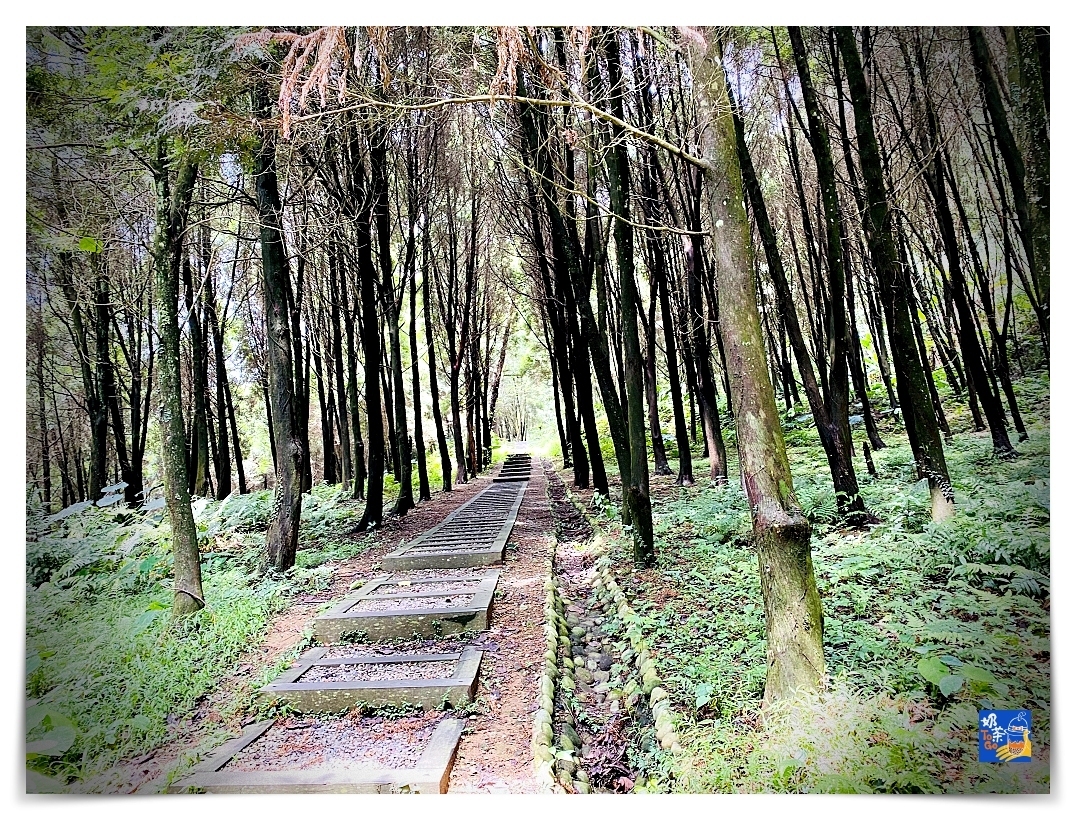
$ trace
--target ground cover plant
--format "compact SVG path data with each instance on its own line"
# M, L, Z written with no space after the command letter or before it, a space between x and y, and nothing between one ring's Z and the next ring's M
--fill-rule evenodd
M609 716L644 705L605 736L647 740L632 777L595 780L596 788L748 791L1034 791L1048 788L1050 746L1050 26L28 26L26 29L26 642L27 775L32 789L131 790L166 779L165 762L227 700L232 727L250 718L254 663L235 663L244 650L277 658L302 640L306 620L373 568L380 552L360 553L402 531L410 538L478 488L470 482L521 450L559 471L566 499L586 498L617 544L611 560L622 581L575 608L614 610L639 644L644 626L657 642L655 661L620 637L592 634L603 614L573 614L588 640L559 624L546 645L571 690L578 663L605 664L612 643L634 657L624 668L577 671ZM1005 745L1025 766L977 765L970 717L978 706L1015 704L1038 716L1028 740ZM449 565L496 557L462 542L498 529L494 521L450 527L444 554L416 550L419 562ZM570 748L534 787L588 790ZM654 664L689 721L679 742Z
M864 531L837 524L832 486L818 475L824 456L810 430L788 437L799 442L789 450L798 495L814 525L812 553L824 610L824 644L830 680L827 691L791 700L762 714L759 708L766 676L766 638L756 554L750 539L750 517L736 476L725 486L676 487L667 481L655 493L654 519L660 554L655 570L636 573L626 587L637 589L633 604L656 651L656 664L687 724L678 788L688 791L1028 792L1048 790L1050 742L1049 433L1046 380L1032 376L1020 385L1038 417L1014 461L994 459L989 438L969 431L956 433L948 447L958 512L944 523L931 523L925 506L926 482L915 483L909 448L895 428L886 429L887 448L874 454L879 475L861 485L868 506L882 521ZM1032 708L1037 738L1034 763L1020 768L977 763L976 717L979 708Z
M104 507L90 506L50 520L31 506L27 570L27 764L40 786L51 788L93 776L122 759L152 750L167 738L170 725L181 719L234 668L237 658L263 635L271 618L298 594L325 588L334 563L365 551L369 539L348 535L359 514L338 488L318 484L304 500L300 548L295 569L285 575L265 572L264 539L271 491L196 502L196 520L202 542L206 607L187 620L171 618L171 563L169 526L159 512L133 510L121 502Z

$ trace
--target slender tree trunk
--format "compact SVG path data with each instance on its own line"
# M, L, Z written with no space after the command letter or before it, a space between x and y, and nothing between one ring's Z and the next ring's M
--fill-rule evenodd
M431 499L430 483L427 469L426 452L422 421L421 382L420 375L417 332L417 302L416 272L412 271L409 280L409 342L411 357L412 392L414 413L415 449L417 456L420 488L419 495L420 501L427 501ZM424 268L423 275L427 275Z
M678 453L678 470L677 483L683 486L694 485L691 446L685 421L683 393L676 353L675 331L670 304L668 284L663 264L660 274L657 278L658 299L660 304L671 396Z
M1047 326L1043 331L1049 337L1049 289L1050 285L1049 220L1049 143L1045 109L1041 103L1042 96L1033 85L1022 94L1029 109L1034 112L1031 119L1033 138L1029 141L1038 164L1032 164L1034 196L1029 196L1027 190L1027 167L1009 125L1000 94L990 63L989 47L979 26L968 26L974 69L1009 178L1021 238L1033 282L1044 310Z
M341 298L345 306L345 328L348 368L347 399L352 440L352 464L353 470L352 499L364 499L365 484L368 479L366 458L361 429L361 418L359 406L358 367L358 358L355 340L356 317L364 307L361 284L359 300L353 299L346 289L347 285L341 266ZM361 247L369 242L368 217L364 227L365 239L359 237L360 253L364 252ZM371 367L376 384L373 389L378 389L379 360L380 354ZM365 356L369 355L365 350L365 343L362 337L363 331L360 323L359 333ZM368 426L367 433L373 447L373 430ZM371 369L367 361L365 372L368 378ZM360 276L365 275L360 261ZM372 388L367 384L368 391Z
M298 542L302 495L303 447L300 431L299 392L295 383L294 353L289 308L290 268L284 245L281 214L282 210L277 183L274 133L266 129L261 136L261 141L255 152L255 185L259 219L266 326L267 351L274 436L277 456L273 515L265 538L269 564L278 571L285 571L294 566ZM273 115L267 87L260 83L254 90L254 108L267 121Z
M331 383L327 385L322 365L321 341L316 338L312 350L314 373L317 384L317 388L322 438L323 466L322 473L324 482L330 485L336 483L335 457L332 404L333 400Z
M190 456L191 474L189 478L191 495L208 496L208 474L209 470L208 429L206 406L207 387L206 368L207 360L202 330L200 303L196 303L189 252L184 255L182 266L186 308L188 313L188 328L191 341L191 402L192 406Z
M864 214L864 228L875 271L879 277L897 380L897 389L903 418L915 459L921 473L928 477L932 503L932 516L936 522L949 517L954 509L954 493L950 482L937 420L931 407L927 382L929 374L925 372L917 351L909 306L910 296L906 282L901 273L892 231L892 216L889 208L881 160L869 102L870 98L854 37L849 27L839 27L837 31L837 39L849 86L849 97L852 102L867 208Z
M688 286L691 345L695 355L693 363L697 374L696 394L710 469L710 481L725 484L728 480L727 458L718 414L716 387L711 360L710 348L706 341L706 320L703 314L701 279L701 237L693 235L690 240L684 239L685 258Z
M797 363L813 419L826 455L835 492L848 492L841 450L843 445L839 431L839 425L833 417L834 406L827 402L816 378L810 355L800 327L797 312L778 247L776 234L769 219L768 211L745 140L743 124L738 105L733 104L732 116L743 183L767 259L767 263L774 286L779 311L783 319ZM846 494L840 508L848 512L848 498ZM847 379L844 381L845 410L847 414ZM726 90L732 100L731 87L727 84ZM835 384L831 374L830 387L834 390ZM851 458L850 441L848 459Z
M452 492L452 464L443 424L437 375L435 346L433 339L432 306L430 295L430 240L428 231L423 233L423 259L422 263L423 275L422 288L424 327L430 376L430 386L435 430L442 470L442 492Z
M828 421L834 446L827 452L839 509L843 515L865 516L866 507L860 494L854 467L851 434L848 418L849 377L848 324L846 309L846 272L842 251L842 222L829 136L821 117L818 100L808 66L805 46L798 26L789 26L788 30L802 89L812 149L816 162L819 186L825 217L825 232L826 266L829 274L827 295L829 354L828 389L825 394Z
M187 156L179 160L174 189L169 186L169 165L162 140L159 144L154 170L156 201L156 224L153 241L153 258L161 347L161 363L159 381L164 492L171 528L175 580L174 584L173 617L185 616L206 606L201 580L199 547L188 487L180 373L180 338L178 312L179 285L183 251L183 237L197 173L197 164Z
M1001 402L992 389L982 355L964 275L954 219L951 211L944 170L948 154L946 147L940 144L938 125L926 82L928 74L921 45L916 41L916 57L924 92L923 100L928 135L934 150L930 168L925 177L935 205L951 282L950 291L957 311L960 346L970 385L974 386L991 432L995 457L1010 458L1016 455L1009 440Z
M46 338L41 304L37 304L37 313L36 377L37 397L38 425L43 502L46 515L51 514L51 473L50 450L45 398L45 354Z
M229 423L232 439L232 448L235 454L239 491L241 495L248 493L242 454L235 415L234 404L229 384L225 379L225 395L227 406Z
M382 340L377 313L376 272L372 259L371 234L368 213L360 217L358 229L358 246L361 308L362 314L360 333L364 358L364 364L368 449L366 506L358 528L363 531L381 526L383 511L385 462L385 435L380 374L382 355ZM357 413L357 394L352 409Z
M637 294L634 264L633 231L629 224L630 176L627 149L622 127L614 123L612 129L613 145L609 163L609 190L611 211L618 216L613 228L615 248L620 277L622 330L624 342L624 377L627 401L626 408L630 462L629 481L623 484L624 503L632 524L633 558L638 565L649 566L656 562L646 447L646 430L643 411L643 391L642 358L638 337ZM614 115L620 120L624 120L620 42L617 33L607 31L605 46L610 78L610 98Z
M218 468L216 478L216 493L218 500L222 500L232 493L231 474L231 453L229 445L228 416L228 405L225 394L228 380L223 339L223 323L218 319L216 302L212 287L212 276L207 281L207 300L208 318L212 331L215 360L216 382L218 461ZM238 451L235 458L239 459Z
M335 239L330 239L328 252L330 289L330 320L332 333L331 352L335 377L335 396L337 403L337 417L340 440L342 474L341 479L345 490L351 489L355 498L361 496L361 488L355 497L355 489L361 486L361 481L356 481L352 458L352 447L348 411L348 398L356 389L350 376L354 373L354 364L349 365L349 380L345 385L344 374L344 350L341 334L341 313L345 313L348 331L348 341L347 352L349 356L354 353L353 334L351 328L349 307L351 300L346 297L346 284L338 246ZM338 276L340 281L340 287L336 286Z
M820 690L825 673L822 643L822 611L810 553L811 528L796 499L773 389L768 377L751 256L751 245L743 199L735 136L715 35L711 34L711 46L705 62L698 53L691 55L697 86L702 92L702 117L711 127L704 132L703 150L711 165L705 179L718 282L722 298L719 317L733 393L741 473L752 514L766 618L767 650L767 676L764 703L785 699L800 689Z
M646 338L646 353L644 359L645 390L648 410L648 416L654 461L654 471L656 475L672 475L663 441L658 404L656 360L656 312L657 302L656 295L652 292L650 300L648 321L644 323L644 331Z

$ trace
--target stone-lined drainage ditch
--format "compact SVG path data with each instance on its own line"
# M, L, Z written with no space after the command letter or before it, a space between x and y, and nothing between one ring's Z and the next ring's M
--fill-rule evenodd
M638 619L613 573L607 544L586 511L554 472L547 471L550 501L557 524L557 544L545 587L545 655L533 728L532 742L537 776L553 791L574 793L635 791L658 786L651 778L661 768L672 774L666 755L681 750L675 727L678 720L656 670Z

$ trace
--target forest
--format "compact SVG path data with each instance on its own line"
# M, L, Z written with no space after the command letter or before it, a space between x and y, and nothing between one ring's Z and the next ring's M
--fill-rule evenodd
M25 791L32 793L403 791L542 793L1048 793L1050 789L1050 27L1038 26L31 27L26 28Z

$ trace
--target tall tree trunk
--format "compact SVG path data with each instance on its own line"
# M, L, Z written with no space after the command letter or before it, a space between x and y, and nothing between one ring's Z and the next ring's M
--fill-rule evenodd
M873 264L883 291L882 299L896 374L899 402L914 457L921 473L928 477L932 504L932 516L936 522L949 517L954 509L954 493L950 482L937 419L931 407L927 382L929 378L917 352L909 305L910 297L908 286L901 272L892 231L892 215L889 209L882 165L870 105L870 98L854 37L850 27L839 27L837 31L837 42L845 68L855 120L857 140L867 208L864 214L864 227Z
M431 494L426 459L426 449L423 432L422 417L421 385L417 336L416 273L413 269L409 278L409 343L411 358L411 368L415 439L415 449L417 456L420 488L418 497L422 501L431 500Z
M348 367L347 400L351 429L353 478L352 485L352 499L363 499L368 478L365 449L362 436L359 403L358 368L359 364L355 339L356 318L363 309L362 284L355 299L347 289L342 266L339 271L341 278L341 298L345 306L345 329ZM369 226L367 217L364 228L365 240L359 236L360 254L364 243L369 244ZM372 369L375 381L378 382L380 352L378 358L374 361ZM360 343L364 349L364 356L368 355L365 351L365 342L362 336L362 323L359 322ZM368 425L367 432L372 444L373 430ZM362 262L359 263L360 277L364 275ZM368 376L371 370L367 361L365 372Z
M811 145L816 162L819 186L825 217L825 241L828 294L827 300L829 353L828 389L825 394L828 426L832 431L829 436L834 446L827 450L839 511L844 515L864 517L866 507L860 494L854 467L851 434L848 418L849 380L848 327L846 308L846 273L842 250L842 221L829 136L822 120L817 96L807 62L806 49L798 26L789 26L788 30L802 89Z
M350 376L354 371L354 364L349 365L349 380L345 385L344 374L344 361L345 351L343 346L340 326L343 312L348 329L348 340L347 355L351 355L354 351L353 336L350 320L350 299L346 297L346 283L342 262L335 238L330 238L328 248L330 291L331 352L335 377L335 391L337 418L340 439L342 480L345 490L350 489L355 497L361 497L361 489L354 495L356 488L361 486L361 482L356 481L352 458L353 454L348 412L348 398L355 389ZM337 283L338 276L340 281L339 289Z
M333 403L332 387L331 383L327 383L322 364L322 343L315 331L312 351L314 372L317 388L322 438L323 466L322 472L323 480L329 485L337 483L335 457L335 443L333 419L334 415L332 407Z
M42 310L43 306L40 302L37 306L36 349L36 366L35 370L37 393L38 429L43 501L46 515L51 514L51 473L50 450L45 398L45 355L46 337Z
M669 288L664 264L662 262L657 279L658 298L660 305L666 356L674 418L674 424L678 453L678 469L677 484L684 486L694 484L691 447L685 420L683 394L676 352L675 331L669 297Z
M598 279L598 316L606 315L605 330L601 330L591 308L589 287L571 243L560 208L543 125L544 121L531 104L521 103L519 107L523 128L523 161L536 170L541 193L550 225L554 267L567 272L580 322L580 334L587 344L609 426L623 486L627 486L631 469L627 431L622 400L613 377L607 331L611 330L607 309L608 295L602 271L596 271ZM522 93L526 93L522 69L517 66L517 88ZM566 366L559 369L562 387L568 375ZM570 415L566 406L564 419L566 426ZM554 344L557 330L551 327Z
M161 363L159 379L161 436L165 499L171 525L175 580L174 584L173 617L182 617L205 606L201 580L199 547L188 487L180 373L180 338L178 312L180 271L183 253L183 237L197 173L197 164L186 155L179 159L174 189L170 188L169 174L171 162L166 159L164 141L160 140L154 170L156 202L156 223L153 240L153 259L161 345Z
M703 150L709 163L705 183L721 301L719 320L732 383L741 474L752 514L766 618L767 672L764 702L780 701L801 689L820 690L825 673L822 639L822 611L810 553L811 528L796 499L772 384L768 376L751 257L751 246L737 157L735 133L714 33L705 60L697 52L691 56L697 86L702 92L702 117L711 127L704 132Z
M1049 143L1045 109L1035 105L1035 99L1041 100L1041 96L1034 93L1034 87L1027 89L1028 104L1035 112L1032 121L1033 138L1030 143L1039 162L1033 169L1034 197L1029 197L1027 190L1027 167L1008 122L997 83L992 70L988 45L980 27L969 25L968 30L975 74L982 91L993 129L1008 174L1019 226L1019 232L1034 285L1048 323L1049 317ZM1049 326L1043 330L1049 336Z
M300 431L300 399L295 381L292 332L289 310L290 269L284 246L280 200L277 183L274 132L265 128L254 156L256 198L259 218L268 359L273 426L277 456L273 514L266 535L268 562L278 571L285 571L294 566L298 542L302 495L303 447ZM254 108L266 122L272 117L272 110L268 90L263 83L254 89Z
M436 355L433 338L432 307L430 295L430 239L428 231L423 231L423 248L422 266L423 274L422 288L424 327L430 376L430 386L435 430L442 470L442 492L452 492L452 465L441 412L439 387L437 378Z
M718 483L726 483L728 479L727 457L721 429L717 401L716 385L711 358L711 348L706 342L706 318L703 313L702 289L701 284L702 246L701 237L692 234L691 239L684 241L686 271L688 284L689 320L691 343L694 355L693 364L697 374L695 385L697 401L710 468L710 481Z
M629 223L630 177L627 149L622 126L614 123L612 128L613 146L608 163L610 207L617 218L613 228L617 265L620 275L622 331L624 342L624 375L630 462L629 482L623 484L624 503L632 525L633 557L637 564L649 566L656 562L646 447L646 427L644 422L642 359L638 336L637 297L634 263L633 230ZM622 74L619 36L614 32L607 31L605 41L606 55L610 79L610 98L614 115L620 120L624 120Z
M235 458L239 490L240 494L246 494L248 490L246 480L242 454L236 421L234 405L230 387L225 379L225 395L228 413L228 417L232 440L232 448L235 454Z
M206 299L209 324L212 330L215 360L216 384L218 460L218 468L216 476L216 495L218 500L222 500L232 493L231 474L231 454L229 444L228 417L228 408L225 396L227 381L227 372L223 339L223 324L218 318L216 301L212 286L212 277L208 277Z
M831 415L832 407L826 401L817 380L809 352L801 330L796 308L765 201L744 136L744 128L739 107L732 93L731 86L727 84L726 89L733 104L732 115L743 184L766 256L779 310L793 350L812 416L827 458L835 491L847 492L842 471L841 442L839 427ZM847 401L847 379L843 392ZM843 507L848 503L845 496Z
M191 343L191 402L192 406L190 456L191 474L189 478L191 495L208 496L209 451L208 446L208 427L206 401L207 391L207 378L206 369L207 359L202 331L200 300L196 301L189 253L184 253L182 269L186 308L188 315L188 327Z
M663 441L658 404L656 358L656 317L657 299L652 290L648 312L648 319L644 324L644 333L646 337L646 353L644 359L645 393L647 402L648 416L654 461L654 471L656 475L672 475Z
M947 148L941 144L938 125L927 82L928 73L921 45L917 39L915 51L923 89L923 102L928 136L933 147L933 158L925 177L935 205L951 282L951 295L957 311L960 347L969 382L974 386L991 432L995 457L1010 458L1016 455L1008 436L1002 405L990 383L980 346L963 270L955 223L951 210L944 170L948 154Z
M109 338L109 328L112 320L113 308L110 301L106 264L100 254L93 254L93 264L96 268L95 331L98 389L100 400L107 409L111 423L116 454L122 482L126 484L124 491L125 503L135 506L142 491L141 480L141 469L135 474L129 454L123 418L120 407L114 367L111 356L111 344Z

